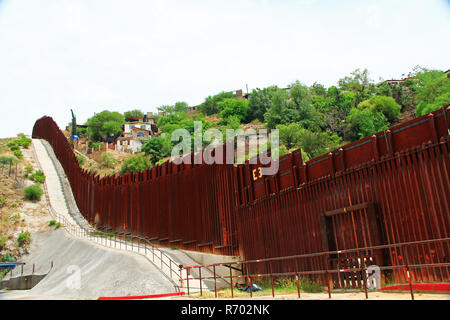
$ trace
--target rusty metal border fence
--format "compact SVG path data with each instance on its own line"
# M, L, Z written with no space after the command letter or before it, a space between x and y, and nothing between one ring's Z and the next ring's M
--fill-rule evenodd
M295 152L279 159L280 169L276 175L259 177L256 173L262 165L248 163L237 168L235 183L236 223L238 228L240 252L245 260L263 259L301 254L342 250L450 237L450 205L449 106L440 110L355 142L303 164L300 152ZM298 261L300 270L327 270L342 266L353 267L357 258L371 258L379 265L402 265L402 256L394 249L386 249L376 254L370 253L358 257L348 254L335 255L329 260L319 257ZM438 243L408 247L405 253L413 265L450 262L450 243ZM413 275L416 282L450 281L450 270L447 266L440 272L428 269L420 270ZM280 261L270 266L273 272L287 272L297 269L291 262ZM268 273L269 264L249 265L247 274ZM393 271L396 281L405 282L405 273Z
M106 232L112 231L124 234L131 234L148 238L153 244L227 255L238 255L237 248L236 229L233 213L233 200L232 184L234 166L195 164L195 159L200 154L192 154L191 164L178 165L168 162L144 171L119 175L100 177L81 168L66 138L51 117L43 117L37 121L33 129L33 138L41 138L48 141L65 171L72 188L73 195L82 214L93 225Z
M46 181L43 185L48 210L50 214L67 232L79 238L92 241L102 246L121 250L125 250L138 253L144 257L160 269L163 274L172 282L177 290L183 286L183 282L181 270L181 266L174 261L170 256L156 247L148 238L126 233L95 231L91 228L88 229L80 225L79 222L70 215L66 216L57 212L52 206L49 195ZM32 144L33 155L39 168L42 170L42 167L38 159L34 146Z
M239 255L245 260L260 259L325 252L446 238L450 237L450 175L449 144L450 106L344 146L304 164L299 150L278 159L279 172L272 176L259 176L258 171L264 166L258 158L240 165L175 164L170 161L141 172L110 176L101 178L81 168L65 136L49 116L38 120L33 129L33 138L45 138L53 148L66 173L79 209L90 223L107 232L111 231L145 237L157 245L228 255ZM302 271L331 270L344 266L353 267L357 258L373 259L378 265L393 266L403 265L399 254L391 247L376 253L359 256L344 254L334 255L328 260L318 256L299 263ZM406 252L412 265L444 264L449 262L450 252L448 243L429 244L407 247ZM446 266L439 274L427 268L416 273L414 281L449 281L449 270ZM297 268L291 263L279 261L270 265L274 273L290 272ZM242 270L247 274L267 274L267 263ZM405 281L404 273L393 270L395 281ZM202 153L188 155L193 163Z

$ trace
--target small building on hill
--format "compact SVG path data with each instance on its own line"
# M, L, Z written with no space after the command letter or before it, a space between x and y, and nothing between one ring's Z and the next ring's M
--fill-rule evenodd
M126 121L123 127L123 134L116 139L116 149L122 151L134 152L139 152L142 148L144 142L152 138L158 133L158 129L156 125L156 119L150 111L143 117L126 117L125 120Z

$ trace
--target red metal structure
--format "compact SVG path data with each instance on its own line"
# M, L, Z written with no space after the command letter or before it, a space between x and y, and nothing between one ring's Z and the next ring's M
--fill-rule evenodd
M408 247L398 253L395 247L374 251L345 251L351 249L450 237L449 138L450 110L448 106L440 110L347 145L330 153L304 163L299 150L280 158L278 174L263 177L258 174L261 164L223 165L165 163L142 172L100 178L81 168L65 136L49 116L38 120L33 129L33 137L46 139L51 144L67 175L80 211L89 221L106 230L128 232L145 236L164 245L229 255L239 255L246 260L325 252L339 253L251 266L249 272L279 272L321 270L358 267L362 264L393 265L404 263L405 259L411 264L450 262L449 242L424 243ZM414 272L415 282L450 281L450 267L442 267ZM338 273L333 276L333 287L360 286L358 280L343 273ZM403 272L393 270L391 276L395 280L404 281L406 276ZM192 159L202 154L191 154Z

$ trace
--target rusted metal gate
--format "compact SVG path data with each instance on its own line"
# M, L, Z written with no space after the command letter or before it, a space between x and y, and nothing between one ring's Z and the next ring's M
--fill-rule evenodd
M346 249L363 248L371 247L383 244L380 230L383 225L379 223L376 213L376 209L374 203L362 203L325 212L323 216L324 228L326 235L326 241L330 251L338 251L337 255L330 255L329 260L329 268L336 270L347 270L357 268L361 268L371 265L388 265L389 261L383 261L383 252L370 250L366 250L359 252L346 252ZM360 272L355 273L349 272L333 273L333 283L335 287L359 288L363 286L364 277Z
M448 106L440 110L344 146L339 149L304 163L299 150L280 158L278 173L272 176L262 176L258 173L262 165L259 161L255 164L229 165L186 164L178 165L168 162L141 172L101 178L80 168L67 140L51 117L39 118L33 129L33 137L46 139L50 142L67 175L80 210L87 219L101 228L118 232L140 234L163 245L222 254L239 254L246 260L296 255L339 250L339 254L326 256L322 255L255 265L249 272L278 272L347 269L364 264L390 265L436 263L450 262L450 250L448 242L441 242L417 244L401 250L392 248L375 251L362 249L369 246L445 238L450 236L450 173L449 140L450 110ZM413 276L415 282L450 281L450 271L447 266L429 269L418 269ZM333 276L332 282L335 287L361 287L361 276L353 272L344 272ZM405 270L394 270L389 275L392 281L403 282L407 279ZM344 250L363 248L351 254ZM192 162L199 154L190 154ZM325 284L330 280L323 276L322 280Z

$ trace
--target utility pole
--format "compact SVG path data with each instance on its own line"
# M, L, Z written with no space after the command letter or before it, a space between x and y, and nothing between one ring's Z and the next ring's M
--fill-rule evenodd
M72 129L71 138L70 140L72 148L74 147L74 138L76 135L76 118L72 109L71 108L72 120Z

